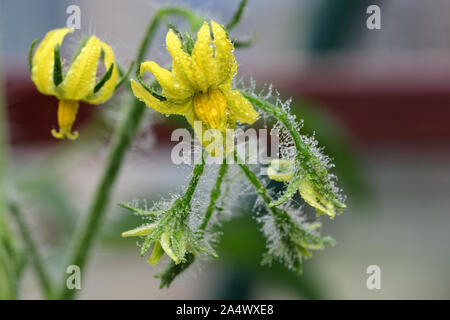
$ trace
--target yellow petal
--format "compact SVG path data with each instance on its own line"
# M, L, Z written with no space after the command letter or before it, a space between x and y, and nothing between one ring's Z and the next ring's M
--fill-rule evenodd
M32 80L41 94L51 95L55 94L54 89L55 89L53 79L54 55L54 49L56 45L60 45L67 34L75 31L73 29L65 28L55 29L48 32L37 48L32 60Z
M294 171L294 162L281 159L274 159L276 160L272 160L268 169L268 174L269 178L276 181L285 182L289 181L293 177Z
M317 215L326 214L332 218L336 215L334 204L319 193L311 182L307 178L303 178L301 182L299 188L299 192L302 197L305 201L316 209Z
M151 257L147 260L148 263L154 266L159 262L162 257L164 253L164 251L159 241L156 241L153 249Z
M207 90L207 82L204 78L204 81L199 83L200 78L201 78L195 63L192 61L191 56L182 50L182 45L180 39L176 36L172 30L169 30L166 37L166 45L169 52L173 59L172 72L178 76L182 82L187 83L196 91Z
M211 25L214 37L214 40L216 49L215 54L215 58L217 82L217 86L228 80L230 80L236 75L237 67L234 55L233 56L234 47L230 40L227 37L225 30L218 24L211 19Z
M170 245L170 234L167 232L166 232L162 234L160 241L160 243L162 247L168 256L177 264L181 263L180 262L180 259L176 256L172 249Z
M191 108L192 104L192 99L188 99L180 103L171 102L170 100L165 101L161 101L156 98L150 93L139 83L132 79L131 82L131 87L134 95L140 100L144 102L147 106L152 108L158 112L165 114L179 114L184 115Z
M174 80L171 72L161 67L156 63L152 61L148 61L141 64L140 69L141 76L147 71L153 73L156 79L162 88L162 94L169 99L184 100L193 95L192 87L189 85L187 87L185 82L175 81Z
M153 231L156 226L156 224L149 224L151 225L147 225L141 226L136 228L122 233L122 237L142 236L144 236L149 234Z
M253 124L257 119L259 115L257 111L255 111L251 103L244 97L243 97L239 91L229 89L231 90L221 90L226 99L229 113L230 117L239 122L244 123Z
M206 90L202 89L205 93L207 89L212 86L216 86L217 81L216 68L216 64L214 60L213 53L213 43L211 38L211 34L209 25L205 22L200 29L197 34L197 39L194 48L192 52L192 58L197 66L196 71L197 82L201 84L206 87Z
M101 51L101 44L99 39L95 36L91 36L75 60L70 67L61 86L61 96L70 100L81 100L92 94L96 83L96 77L98 62Z
M110 46L100 40L100 45L104 52L104 64L106 71L113 63L113 67L111 76L102 87L99 91L84 100L91 104L98 104L103 103L111 98L115 90L115 87L118 81L119 75L118 69L115 60L114 53Z
M60 100L58 107L58 117L59 131L53 130L51 132L54 137L59 139L63 139L66 137L71 140L75 140L78 136L78 132L71 132L71 129L76 117L78 110L79 105L78 101L72 100Z

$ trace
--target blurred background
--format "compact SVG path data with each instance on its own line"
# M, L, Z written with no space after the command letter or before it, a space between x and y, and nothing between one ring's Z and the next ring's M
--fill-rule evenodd
M244 20L231 34L235 39L247 40L255 30L258 39L253 47L236 51L240 77L253 77L259 85L271 83L286 97L294 97L293 111L305 121L305 133L314 134L336 164L335 172L348 197L348 210L333 221L322 217L323 233L335 237L337 245L314 254L312 259L305 262L303 275L298 277L277 263L270 268L259 265L265 241L250 213L242 210L224 226L218 261L195 267L173 283L170 289L159 290L159 281L152 276L163 267L152 268L140 257L134 240L120 239L120 233L141 221L114 204L137 198L151 200L167 194L183 182L188 171L177 168L170 161L170 131L179 125L177 117L163 118L150 111L127 158L116 185L101 239L92 256L80 296L84 299L213 299L217 298L322 299L450 299L450 196L450 36L450 2L446 0L398 0L394 1L358 0L249 0ZM37 0L0 0L0 55L9 126L9 141L12 158L9 176L13 178L28 221L49 265L57 271L76 222L86 210L102 169L111 133L130 97L122 94L106 105L98 107L82 105L75 127L81 133L76 142L55 141L49 131L56 126L56 99L39 94L31 81L27 63L29 43L51 29L65 26L68 6L74 3L81 8L81 29L64 41L62 55L70 56L82 36L94 33L112 46L121 65L126 67L132 59L149 20L160 5L180 4L194 8L221 23L227 23L238 5L238 0L221 1L79 0L65 1ZM163 64L171 62L163 44L166 28L161 28L148 57ZM367 290L366 267L377 264L381 269L381 290ZM29 267L22 285L22 298L40 298L40 293ZM381 30L368 30L366 8L373 3L381 7Z

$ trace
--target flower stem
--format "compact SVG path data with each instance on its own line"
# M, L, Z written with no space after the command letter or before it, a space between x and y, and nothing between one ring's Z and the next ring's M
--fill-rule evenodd
M145 105L136 99L131 107L128 111L119 129L115 138L100 181L96 190L86 218L78 228L74 237L74 243L68 265L76 265L83 270L95 236L105 213L112 188L122 163L123 159L132 139L136 133L145 111ZM138 68L140 63L144 58L159 24L166 15L174 14L183 16L189 21L192 27L196 27L198 23L196 15L188 10L176 7L167 7L159 10L155 15L148 28L142 41L135 60ZM63 286L60 295L60 299L72 299L78 291L67 288L65 281L63 281Z
M189 205L190 205L192 198L193 194L194 194L199 181L204 170L205 164L203 156L200 164L198 164L194 167L192 176L187 189L184 196L183 197L183 203Z
M221 186L225 175L228 169L228 165L225 160L224 160L219 169L218 175L216 180L215 185L211 192L210 197L210 201L207 208L203 221L199 228L201 230L205 230L215 208L216 203L221 193Z
M299 185L302 176L306 176L323 195L331 201L339 208L345 208L345 204L340 201L330 186L327 168L323 164L311 150L309 146L303 140L290 117L289 113L278 107L270 103L260 99L249 93L241 91L241 94L253 104L262 110L270 114L275 118L280 121L289 133L292 138L297 151L296 160L298 167L295 172L294 176L290 181L285 193L277 200L269 204L269 207L274 207L288 200L296 191Z
M29 255L31 256L36 274L39 280L44 296L48 299L52 298L52 285L49 277L46 272L45 266L42 260L31 234L30 230L27 225L20 209L16 203L9 202L9 209L11 213L15 219L17 223L19 231L23 239Z
M268 193L266 188L260 181L254 172L242 161L238 160L238 155L236 151L234 151L234 157L235 161L239 164L240 168L242 169L248 180L254 187L257 193L262 199L270 211L276 218L281 219L289 219L285 211L281 210L276 207L270 206L272 199Z

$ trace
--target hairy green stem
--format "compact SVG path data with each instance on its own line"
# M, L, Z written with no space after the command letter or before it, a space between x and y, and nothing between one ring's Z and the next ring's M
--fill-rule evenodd
M203 157L202 158L201 163L196 165L193 170L193 173L187 189L184 196L183 195L182 202L186 205L190 205L193 195L194 194L197 187L199 181L204 171L205 163Z
M270 211L275 217L284 219L288 218L285 211L281 210L276 207L270 206L272 199L268 193L266 188L260 181L257 176L244 162L240 160L236 151L234 153L234 159L239 165L242 170L246 176L248 180L254 187L257 193L262 199L267 206Z
M40 283L44 296L48 299L52 297L52 285L47 273L42 259L34 241L32 237L30 229L26 223L21 211L17 204L10 202L9 205L9 209L11 213L15 219L20 233L27 249L27 251L32 260L36 275Z
M266 188L259 180L255 173L242 161L238 158L238 155L236 151L234 151L234 160L238 163L240 167L243 171L249 181L255 188L258 195L262 198L264 202L268 205L270 204L272 199L271 198L268 194Z
M254 105L266 112L271 114L284 125L289 132L294 142L296 149L306 158L312 157L306 144L302 140L300 135L295 128L293 124L289 119L289 114L285 112L280 108L273 105L256 97L249 93L242 91L240 93Z
M280 121L287 130L292 138L297 151L296 160L299 167L296 171L287 188L285 193L280 198L269 205L271 207L277 206L286 201L295 193L300 183L300 180L304 174L323 195L331 201L339 208L345 208L345 204L341 203L330 187L328 179L328 170L311 151L309 146L303 141L300 134L295 127L287 112L272 104L260 99L249 93L241 91L241 94L253 104L262 110L270 114L275 118Z
M74 237L74 244L69 261L68 265L76 265L83 270L94 239L104 215L111 192L112 187L115 181L124 157L133 137L135 136L145 111L145 105L136 99L131 107L128 111L116 135L99 184L96 190L86 218L78 228ZM144 58L159 24L164 16L172 14L180 15L188 19L192 27L196 27L198 23L196 15L189 11L178 7L169 7L158 10L148 27L135 59L138 68L140 63ZM69 289L63 280L60 296L61 299L72 299L78 291Z
M221 186L225 175L228 169L228 165L225 160L224 160L219 169L218 175L216 180L215 185L211 192L210 197L210 201L206 210L205 216L202 223L199 228L201 230L205 230L214 210L216 206L217 199L218 199L221 193Z

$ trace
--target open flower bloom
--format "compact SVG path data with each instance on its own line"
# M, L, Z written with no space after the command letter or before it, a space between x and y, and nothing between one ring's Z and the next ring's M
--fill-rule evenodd
M317 190L308 178L305 177L301 179L299 187L299 192L301 196L307 203L315 208L318 215L325 214L329 215L332 218L334 218L336 211L335 205L321 194ZM273 161L272 160L268 169L268 175L270 179L282 182L287 182L293 178L294 172L294 162L285 160L278 159Z
M59 50L64 37L75 30L66 28L52 30L48 32L37 48L31 61L31 79L42 94L55 96L59 99L58 114L59 131L52 130L52 135L56 138L62 139L66 137L72 140L77 138L78 132L70 132L78 110L79 100L92 104L104 103L113 95L118 80L119 74L111 47L94 36L81 43L79 51L75 55L69 68L65 74L62 69ZM99 81L97 81L97 70L99 57L101 58L107 71Z
M205 132L210 129L214 129L219 132L225 137L227 129L235 130L236 121L251 124L255 122L259 115L248 101L236 90L232 90L232 80L237 72L237 67L233 52L234 48L224 29L212 20L210 24L205 22L198 32L197 39L191 54L183 50L183 46L179 37L170 29L166 37L166 45L173 61L171 71L161 68L157 63L150 61L142 63L140 67L141 76L147 71L152 72L162 89L162 93L166 100L157 99L146 87L131 79L131 85L134 95L141 100L148 106L163 114L177 114L184 115L192 127L205 148L211 142L204 138Z

